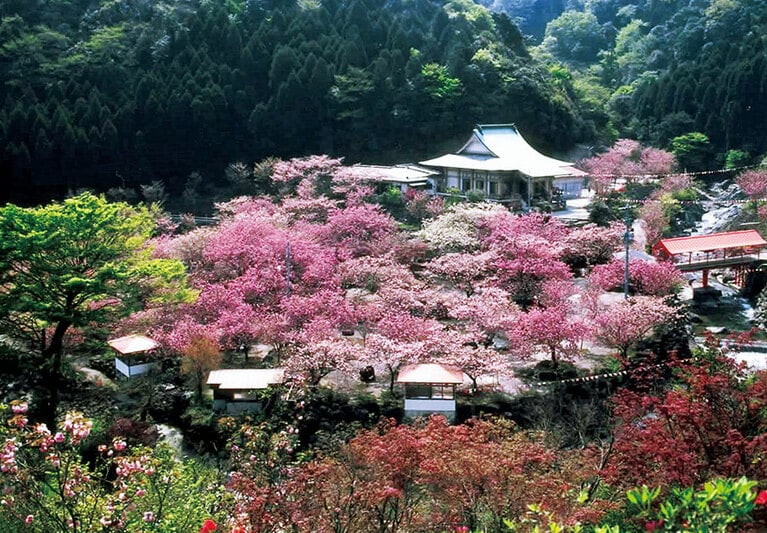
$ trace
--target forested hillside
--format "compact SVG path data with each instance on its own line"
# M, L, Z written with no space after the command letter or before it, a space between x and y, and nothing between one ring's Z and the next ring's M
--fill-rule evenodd
M730 150L744 150L753 157L763 155L767 148L767 132L762 123L767 111L767 64L763 37L767 29L767 2L760 0L587 0L583 2L570 2L566 11L548 23L544 38L537 52L551 61L565 63L580 83L590 84L595 95L602 94L618 136L636 138L665 149L674 137L694 132L705 134L709 139L703 164L708 167L723 164L723 154Z
M468 0L350 0L252 0L7 0L0 5L0 103L0 171L6 180L0 202L39 202L82 188L134 187L162 179L170 193L181 191L191 172L198 172L206 181L222 179L226 165L235 161L252 162L268 156L286 157L321 152L347 157L347 161L385 162L424 157L462 140L476 122L515 122L536 145L564 150L578 140L594 137L600 117L589 110L585 121L569 81L555 76L530 57L519 31L507 15L490 12Z

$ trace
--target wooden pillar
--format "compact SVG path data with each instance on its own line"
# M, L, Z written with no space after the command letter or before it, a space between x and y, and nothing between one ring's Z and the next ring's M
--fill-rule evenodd
M707 269L703 269L702 274L702 284L703 288L708 288L709 270Z

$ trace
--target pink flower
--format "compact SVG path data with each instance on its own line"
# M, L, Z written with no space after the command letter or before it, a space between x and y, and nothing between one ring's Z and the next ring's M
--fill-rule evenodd
M30 514L31 515L27 515L24 521L24 523L28 525L32 523L34 519L34 516Z
M757 495L755 500L755 504L758 505L762 506L767 505L767 490L761 490Z
M143 516L143 520L146 522L154 522L155 520L155 516L153 512L149 511L145 512Z

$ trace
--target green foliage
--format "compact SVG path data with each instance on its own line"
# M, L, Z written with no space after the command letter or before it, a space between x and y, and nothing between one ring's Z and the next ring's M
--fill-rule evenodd
M421 70L421 76L423 77L427 94L433 98L440 99L446 99L458 96L462 91L462 85L460 79L448 76L446 67L435 63L424 64Z
M639 19L634 19L619 30L615 40L614 50L617 79L617 83L629 83L636 79L643 70L647 59L645 56L649 47L646 36L647 30L647 24L643 21Z
M119 531L182 533L197 530L202 521L210 517L223 521L230 498L217 471L204 463L188 459L181 460L165 443L152 447L130 446L118 435L111 441L100 440L90 449L85 439L102 439L91 430L91 422L78 413L68 413L61 432L53 434L43 425L29 425L24 413L25 405L16 401L10 414L6 405L0 406L0 411L5 419L0 434L4 455L2 478L4 503L0 507L0 523L10 526L6 531L26 531L43 533L74 531L85 533L108 530Z
M405 215L405 202L401 190L397 187L391 186L384 192L377 197L377 201L383 206L385 210L400 221Z
M453 187L449 187L446 192L448 193L444 200L444 206L446 209L454 205L460 204L463 200L462 194L459 188Z
M152 259L146 244L155 226L148 208L134 208L122 203L109 203L104 198L85 193L62 202L36 208L20 208L12 204L0 209L0 307L0 328L14 338L26 340L41 349L40 357L47 379L45 386L49 394L47 412L51 426L55 418L58 384L62 368L63 338L69 328L104 322L149 305L156 305L191 300L195 295L186 285L185 267L176 260Z
M708 166L711 154L711 147L709 139L705 134L698 132L693 132L675 137L671 140L670 147L677 161L678 167L691 171L696 171L705 170Z
M24 209L11 204L0 210L0 279L6 289L0 296L7 326L26 320L27 326L16 329L14 333L31 332L34 323L42 327L53 326L61 322L75 326L82 326L104 317L108 310L131 311L139 303L163 303L188 299L193 295L185 289L185 268L178 261L151 259L145 245L154 227L154 222L147 209L131 207L125 204L107 202L102 198L85 194L43 207ZM179 289L164 292L168 288Z
M728 531L735 524L742 524L750 522L756 496L754 489L758 483L742 478L736 480L726 479L718 479L706 482L700 490L689 487L683 488L672 488L670 493L659 503L660 488L650 489L646 486L628 491L629 511L637 517L654 524L654 528L670 531Z
M725 156L725 169L732 169L748 165L751 159L750 153L742 150L728 150Z
M600 226L608 226L611 222L624 219L624 210L626 203L620 194L612 191L610 194L594 201L590 202L587 208L589 215L589 221Z
M601 27L596 17L591 12L566 11L547 25L545 37L542 46L556 57L563 60L586 61L592 61L596 60L598 52L607 44Z
M668 496L660 500L661 488L650 489L646 486L629 490L626 495L628 503L628 518L640 523L640 529L648 531L708 532L741 531L750 522L756 496L754 490L756 482L741 478L736 480L720 479L709 481L699 491L692 488L674 488ZM582 525L564 526L552 520L552 514L539 505L530 505L527 517L516 521L504 520L509 531L531 533L577 533L585 530ZM619 525L611 524L608 517L604 522L593 527L594 533L617 533L637 530L632 523Z
M473 189L466 192L466 198L469 203L477 203L485 201L486 196L484 191Z
M649 489L645 484L642 487L629 490L626 495L629 503L633 508L635 513L640 516L649 517L652 511L653 504L660 493L660 487L656 487L655 489Z

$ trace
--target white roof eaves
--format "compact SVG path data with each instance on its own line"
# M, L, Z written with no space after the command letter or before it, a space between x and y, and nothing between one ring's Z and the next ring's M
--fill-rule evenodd
M436 167L447 168L468 169L497 172L509 172L518 171L532 177L566 177L574 175L566 167L538 162L529 162L525 164L520 164L516 161L500 157L483 158L479 156L470 156L454 154L448 154L434 159L420 162L422 164Z
M480 128L475 128L470 138L455 154L462 154L463 151L467 149L470 144L475 140L485 147L490 155L495 157L499 157L499 155L491 149L487 143L485 142L482 134Z

